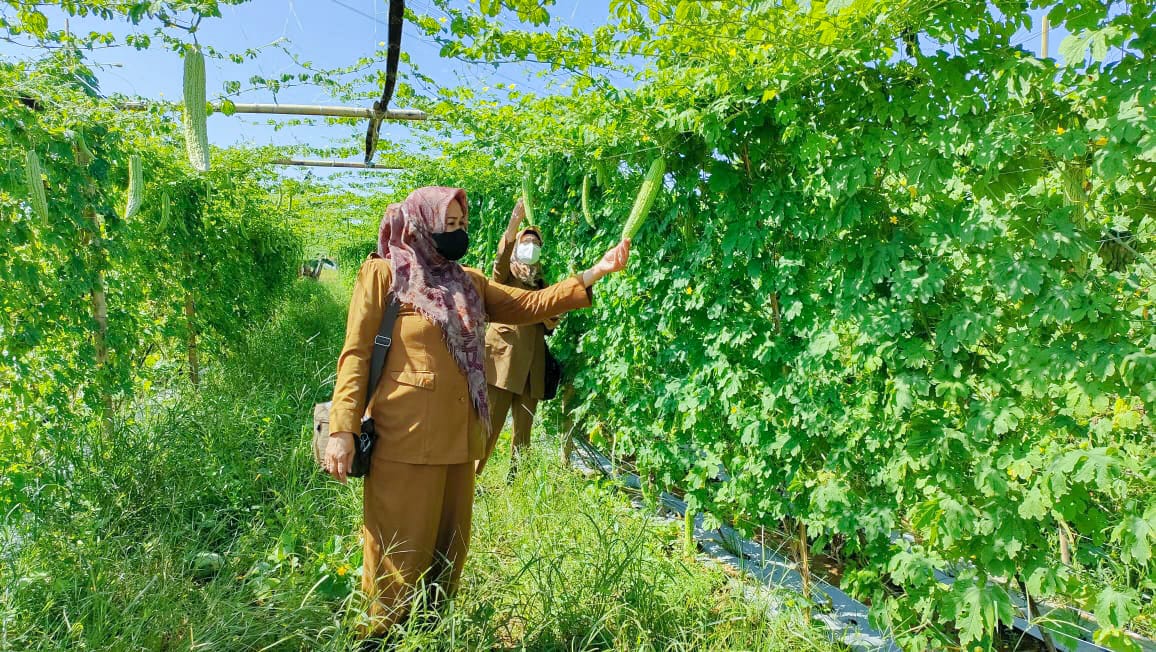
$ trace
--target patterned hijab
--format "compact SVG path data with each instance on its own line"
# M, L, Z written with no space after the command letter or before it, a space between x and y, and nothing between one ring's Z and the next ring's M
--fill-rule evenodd
M403 304L411 304L419 314L440 327L445 343L467 380L472 404L487 433L490 427L484 360L485 313L483 300L469 276L457 262L448 260L438 253L431 234L445 232L447 208L456 199L463 209L463 216L468 216L465 190L458 188L430 186L416 189L402 202L388 207L379 228L378 255L391 261L393 274L391 292Z
M513 276L527 286L541 289L545 286L541 273L541 262L530 265L520 262L513 253L510 258L510 271ZM513 246L516 250L522 239L526 234L537 236L539 243L542 244L542 235L536 227L527 227L516 234Z

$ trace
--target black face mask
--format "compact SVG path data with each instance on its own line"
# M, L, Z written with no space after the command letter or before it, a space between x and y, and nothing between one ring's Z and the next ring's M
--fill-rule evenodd
M456 261L462 258L466 254L469 244L469 239L468 232L462 228L454 231L431 234L436 248L437 252L450 261Z

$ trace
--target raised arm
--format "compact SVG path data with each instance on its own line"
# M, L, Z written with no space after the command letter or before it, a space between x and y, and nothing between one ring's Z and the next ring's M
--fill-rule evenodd
M492 322L514 325L524 325L537 323L570 310L591 306L592 294L582 283L580 276L576 275L543 289L536 291L523 290L491 281L487 281L483 295L488 319Z
M577 308L590 307L592 300L591 287L604 276L624 269L629 256L630 240L624 240L608 251L599 262L581 274L573 276L539 291L526 291L493 282L486 282L483 295L486 309L490 321L515 325L533 324Z
M511 255L515 245L515 239L521 223L524 219L525 215L522 199L518 199L513 210L509 223L498 245L497 253L491 279L499 283L509 283L511 276L510 263Z

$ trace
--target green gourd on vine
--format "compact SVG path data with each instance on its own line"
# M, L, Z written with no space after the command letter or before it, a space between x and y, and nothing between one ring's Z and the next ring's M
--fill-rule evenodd
M593 219L589 206L589 186L590 178L588 174L583 177L581 192L581 207L584 218L588 225L592 228L597 228L596 224Z
M622 233L622 239L632 239L641 227L661 187L666 168L664 159L660 157L653 161L643 180L641 187L637 195L628 219L625 224Z
M204 54L198 46L194 46L185 52L184 65L184 117L183 122L187 154L191 165L200 172L208 171L209 166L209 149L207 133L206 85Z
M26 154L26 179L30 203L36 215L43 221L47 221L49 216L41 169L38 156L34 151L28 150Z
M123 218L127 220L134 216L138 211L142 202L144 183L142 162L139 154L132 154L129 160L129 183L127 192L126 203Z
M523 205L526 218L529 224L533 225L537 223L535 219L533 199L533 185L529 174L523 177L522 186L522 193Z

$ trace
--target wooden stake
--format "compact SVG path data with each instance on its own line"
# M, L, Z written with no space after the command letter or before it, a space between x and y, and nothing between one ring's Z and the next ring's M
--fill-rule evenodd
M106 436L112 434L113 405L111 391L104 383L104 371L108 364L109 356L107 340L108 328L108 316L106 283L103 271L104 263L104 254L101 241L101 220L98 213L90 207L86 216L91 223L91 232L85 236L91 251L92 266L94 270L93 285L90 295L92 316L96 326L93 336L97 374L97 381L103 408L102 420Z
M1069 566L1072 564L1072 543L1071 534L1065 521L1061 521L1057 531L1059 539L1061 559L1062 563Z
M800 519L798 523L798 554L800 566L800 573L802 580L802 589L804 600L804 613L807 621L811 621L811 579L809 567L809 545L805 523Z
M567 384L562 388L561 401L561 409L562 425L561 432L565 433L563 436L563 441L561 449L561 460L563 467L568 468L571 463L571 458L574 448L574 442L573 440L575 427L572 411L572 406L574 394L574 389L572 385Z
M187 329L187 349L189 378L193 386L199 385L199 366L197 344L197 334L195 320L195 302L192 292L188 291L186 295L185 306L185 313Z
M684 555L689 559L695 559L697 548L694 537L695 513L688 504L684 517Z

